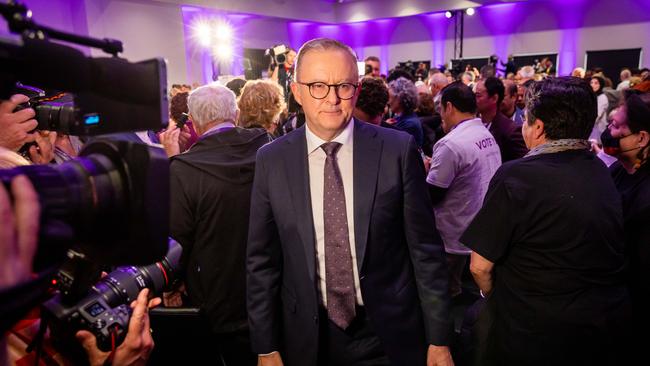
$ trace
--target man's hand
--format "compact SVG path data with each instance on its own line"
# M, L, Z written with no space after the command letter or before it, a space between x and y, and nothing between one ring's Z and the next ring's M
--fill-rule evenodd
M40 208L38 196L29 180L24 176L16 176L11 183L11 190L14 200L14 204L12 209L10 197L1 183L0 186L0 289L7 288L29 279L32 269L32 262L38 243L38 237L40 214Z
M168 158L180 154L180 148L179 139L181 132L181 130L177 128L176 124L172 119L169 122L168 128L159 134L159 139L164 148Z
M37 146L31 146L29 149L30 160L35 164L49 164L54 158L54 146L57 139L57 133L48 131L38 131L32 135L34 135Z
M448 346L441 346L429 345L427 356L427 366L453 366L454 364Z
M137 299L131 305L133 311L129 323L127 335L123 342L115 351L114 358L112 362L112 366L141 365L145 365L154 346L154 342L151 333L148 314L148 308L152 308L160 304L160 297L147 301L149 290L145 288L139 294ZM77 331L76 337L87 352L89 360L91 366L99 365L103 365L110 353L101 351L98 349L95 336L91 333L85 330Z
M425 172L428 173L430 169L431 165L432 158L431 160L431 158L427 156L423 156L423 163L425 168Z
M37 128L38 122L34 119L35 113L34 109L29 108L14 112L17 106L28 101L29 97L19 94L15 94L7 101L0 102L0 146L1 146L13 151L17 151L26 143L34 141L34 135L29 132Z
M192 134L190 131L190 127L186 123L181 130L179 138L179 142L180 150L182 153L190 148L190 140L192 136Z
M257 366L283 366L283 362L279 352L274 352L270 354L262 356L258 356L258 362Z

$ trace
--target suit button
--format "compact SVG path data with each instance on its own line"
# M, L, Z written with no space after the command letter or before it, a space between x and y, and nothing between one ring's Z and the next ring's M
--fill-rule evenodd
M318 321L318 316L314 316L313 319L315 324L316 323L317 325Z

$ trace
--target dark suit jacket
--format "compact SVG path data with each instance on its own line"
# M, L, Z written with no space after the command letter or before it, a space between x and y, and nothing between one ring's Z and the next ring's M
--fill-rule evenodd
M432 151L433 147L437 141L441 139L445 134L442 128L442 122L440 114L434 111L433 115L419 116L420 121L422 126L423 134L424 139L423 140L422 150L424 154L430 157L432 155Z
M516 125L515 123L500 112L498 112L491 124L489 131L490 131L499 146L503 163L523 157L528 151L522 136L521 127Z
M428 344L448 345L450 325L446 266L442 242L436 230L431 203L427 194L424 169L414 139L405 133L354 121L353 142L355 242L362 296L372 327L381 340L386 353L394 365L424 365ZM305 128L301 128L265 146L258 152L252 198L247 255L247 302L253 351L261 354L279 351L288 366L316 366L319 322L329 321L318 316L319 299L316 281L316 245L311 205L308 162Z

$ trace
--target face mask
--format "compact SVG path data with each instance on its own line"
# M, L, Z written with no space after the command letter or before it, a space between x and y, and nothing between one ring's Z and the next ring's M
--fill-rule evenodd
M617 156L620 152L620 143L619 139L615 138L612 136L609 128L606 128L601 135L601 140L603 147L605 153L611 156Z
M618 138L612 136L609 128L606 128L601 135L601 140L603 147L605 153L611 156L617 156L625 152L641 149L641 147L638 147L625 150L621 150L620 145L620 140L623 138L630 136L630 135L623 136Z

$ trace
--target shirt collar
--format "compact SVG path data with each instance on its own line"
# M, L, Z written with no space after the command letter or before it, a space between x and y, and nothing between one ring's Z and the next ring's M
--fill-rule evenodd
M306 122L305 126L307 145L307 151L308 155L319 149L321 145L328 142L322 139L313 133L309 128ZM340 143L344 146L351 143L353 134L354 126L354 119L350 119L347 125L341 133L331 141Z
M462 125L464 124L467 125L474 124L478 124L483 125L482 120L479 118L470 118L472 119L467 119L460 122L453 127L449 133L450 133L458 128Z
M201 135L204 136L212 135L210 134L221 132L221 130L225 130L230 129L235 127L235 124L229 121L227 121L216 125L211 128Z

